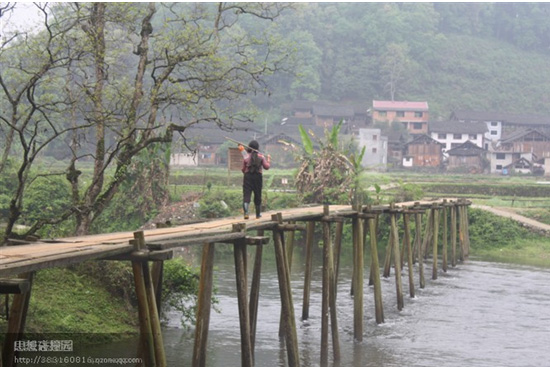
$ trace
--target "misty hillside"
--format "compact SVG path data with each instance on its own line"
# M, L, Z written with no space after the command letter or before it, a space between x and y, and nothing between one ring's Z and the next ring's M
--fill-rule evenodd
M275 105L297 99L363 103L375 99L391 99L393 93L394 100L427 100L434 117L447 118L453 109L467 109L542 114L550 112L550 4L543 3L338 3L296 4L296 9L285 14L277 20L275 27L281 36L295 45L296 57L293 77L278 77L272 81L275 91L267 104Z

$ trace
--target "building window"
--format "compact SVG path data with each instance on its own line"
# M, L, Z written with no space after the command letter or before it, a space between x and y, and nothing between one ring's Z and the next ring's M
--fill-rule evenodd
M372 139L373 141L377 141L377 135L373 135Z
M377 148L372 148L372 153L377 153Z
M418 118L422 118L423 116L423 112L417 111L414 112L414 117Z
M498 170L502 170L502 165L496 165L496 169Z
M477 134L469 134L469 139L472 139L473 140L477 139Z
M384 117L388 116L387 115L387 111L378 111L379 116Z
M496 153L496 159L499 160L504 160L506 155L504 154L506 153Z
M498 135L498 131L494 130L491 130L490 133L490 135Z
M498 122L494 121L493 120L490 124L490 125L495 127L498 126Z
M458 140L462 139L462 134L453 134L453 139Z
M422 130L423 124L421 123L413 123L413 129L416 130Z
M444 133L438 133L438 139L446 139L446 135L448 134Z
M404 111L396 111L396 117L404 117L405 115Z

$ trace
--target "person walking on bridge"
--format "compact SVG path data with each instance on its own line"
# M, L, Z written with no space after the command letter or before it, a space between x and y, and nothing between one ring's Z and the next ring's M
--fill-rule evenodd
M246 148L247 154L243 161L242 170L244 175L243 180L243 201L244 219L249 219L249 209L252 193L254 193L254 202L256 214L256 218L260 218L261 216L262 189L263 183L263 169L268 170L270 166L271 159L270 155L265 156L259 152L259 144L256 140L252 140Z

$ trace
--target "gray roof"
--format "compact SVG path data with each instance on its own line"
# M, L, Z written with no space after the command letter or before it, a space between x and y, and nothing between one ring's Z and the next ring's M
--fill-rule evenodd
M341 106L319 105L315 105L313 108L313 114L319 116L323 116L346 117L354 117L354 111L353 107L349 106Z
M454 111L451 115L451 119L455 120L474 121L499 121L505 123L517 125L550 125L550 116L546 115L522 114L517 114L502 112L487 112L462 110L463 111Z
M487 132L487 125L483 122L466 122L454 121L444 121L428 122L428 128L430 132L441 133L457 133L478 134L482 134Z
M447 154L454 156L477 156L486 151L482 148L470 141L467 141L459 146L458 146L447 151Z
M527 135L533 133L542 136L543 138L550 139L550 137L546 135L535 129L528 128L524 128L515 131L502 138L501 141L503 144L512 143L512 142L522 138Z
M225 137L227 137L247 144L251 139L256 139L263 134L254 124L250 123L249 124L239 123L234 124L233 127L227 128L220 127L214 123L200 123L187 128L183 134L188 142L195 143L199 143L203 145L214 145L221 144L226 141Z
M445 145L435 140L429 136L425 134L421 134L423 135L420 135L413 140L405 144L405 146L419 144L425 144L427 143L432 144L436 144L442 146L444 146Z

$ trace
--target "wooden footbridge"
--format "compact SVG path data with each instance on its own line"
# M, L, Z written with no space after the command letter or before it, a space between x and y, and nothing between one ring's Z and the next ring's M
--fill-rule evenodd
M334 362L340 359L339 331L336 308L336 288L344 222L351 221L353 244L353 272L351 288L354 302L354 338L360 342L363 338L364 306L364 250L369 249L371 253L369 283L374 289L374 311L377 323L384 323L380 276L381 267L385 277L389 277L392 263L395 275L397 307L400 311L404 306L402 271L407 262L410 297L415 295L414 268L418 270L420 288L425 287L424 259L430 253L432 257L432 278L437 279L440 257L442 270L447 271L449 257L452 266L469 255L469 244L467 208L471 203L465 200L442 199L428 202L413 202L375 206L313 206L263 214L263 218L244 221L239 217L140 232L119 233L70 238L9 246L0 248L0 291L13 297L0 367L15 366L15 341L22 339L32 285L34 272L41 269L78 263L89 260L101 259L132 261L139 313L141 355L144 366L166 366L158 309L161 292L163 261L173 257L173 249L188 245L203 245L194 350L192 360L192 366L205 366L213 283L214 244L233 244L241 339L242 366L253 366L263 247L270 241L265 231L271 231L276 260L281 302L281 325L280 336L284 337L289 366L300 366L294 301L292 296L290 278L290 265L295 231L306 231L306 260L301 319L309 318L310 290L315 227L318 222L322 226L323 253L321 336L321 365L328 364L330 348ZM390 234L383 266L379 265L377 249L377 226L383 216L389 216ZM249 287L247 276L247 246L256 246L251 282ZM411 219L415 224L415 234L411 233ZM397 222L400 215L404 220Z

